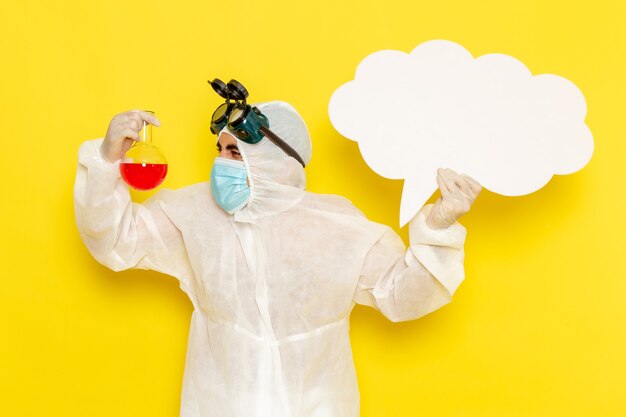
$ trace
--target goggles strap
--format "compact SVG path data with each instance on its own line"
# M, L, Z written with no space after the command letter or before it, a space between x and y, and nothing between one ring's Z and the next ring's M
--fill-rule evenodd
M300 156L293 148L265 126L261 126L260 131L271 141L288 155L292 157L298 161L304 168L305 164Z

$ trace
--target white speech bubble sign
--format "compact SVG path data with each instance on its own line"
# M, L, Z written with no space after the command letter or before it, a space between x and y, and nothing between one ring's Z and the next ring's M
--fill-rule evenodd
M443 40L433 40L421 44L410 53L390 50L378 51L368 56L358 65L354 79L340 86L332 95L329 105L329 117L336 130L345 137L358 142L360 151L366 163L378 174L389 179L405 179L400 210L400 225L404 226L419 210L437 188L436 171L439 167L449 168L472 177L488 190L507 196L518 196L531 193L543 187L555 174L562 175L573 173L585 166L592 156L594 145L592 134L585 122L587 108L584 96L572 82L560 76L548 74L532 75L522 62L505 54L488 54L475 58L459 44Z

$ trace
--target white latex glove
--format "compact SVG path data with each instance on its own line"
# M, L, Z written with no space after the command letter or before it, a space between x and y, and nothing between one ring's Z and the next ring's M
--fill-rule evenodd
M104 140L101 147L100 151L102 158L109 162L113 163L121 159L126 152L132 145L133 141L139 141L139 133L143 126L144 121L158 127L161 123L153 114L139 110L131 110L114 116L110 123Z
M442 195L435 203L426 220L427 224L434 229L443 229L448 227L455 223L461 216L468 212L472 204L475 200L482 189L481 185L477 181L466 175L460 175L450 169L444 169L440 168L437 172L437 182Z

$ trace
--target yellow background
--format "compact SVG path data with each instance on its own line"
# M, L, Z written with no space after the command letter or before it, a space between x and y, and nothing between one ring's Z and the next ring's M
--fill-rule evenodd
M333 90L352 78L357 64L367 55L382 48L408 51L428 39L447 39L460 43L475 56L499 51L519 58L535 73L556 73L573 81L586 96L589 110L587 120L597 143L590 165L574 175L554 178L545 188L527 197L507 198L485 191L467 216L466 280L450 305L418 321L392 325L374 311L357 307L352 317L352 341L362 397L362 416L626 416L625 234L624 107L626 72L626 7L622 1L345 1L251 1L225 2L189 1L24 1L4 2L0 14L0 127L1 149L0 416L177 416L191 305L172 278L145 271L111 272L93 261L79 239L73 220L72 187L78 146L82 141L103 136L113 114L134 108L154 109L162 122L154 137L169 159L171 169L164 186L175 188L207 179L214 150L208 118L220 101L205 81L210 78L239 79L250 89L253 101L280 99L294 103L308 122L314 141L314 160L307 169L310 191L346 195L373 220L397 226L402 182L380 179L364 165L355 143L341 138L328 121L327 104Z

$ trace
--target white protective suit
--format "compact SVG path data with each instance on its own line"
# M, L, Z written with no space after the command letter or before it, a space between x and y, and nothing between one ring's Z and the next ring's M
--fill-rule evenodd
M238 142L251 182L250 202L233 216L225 213L214 201L207 181L174 191L162 190L144 204L132 203L126 184L120 180L118 164L104 162L99 153L101 140L85 142L80 149L75 191L76 220L82 239L96 260L116 271L132 268L152 269L176 277L193 305L181 400L181 417L354 417L359 415L359 395L349 339L349 316L355 302L375 308L392 321L412 320L447 304L463 278L463 246L466 230L458 223L445 230L431 230L424 221L431 207L427 205L410 223L410 247L407 252L401 239L389 227L368 221L347 199L333 195L321 195L305 191L305 172L301 165L265 138L255 145ZM288 103L273 102L258 106L268 116L272 130L296 149L307 163L312 149L305 123Z

